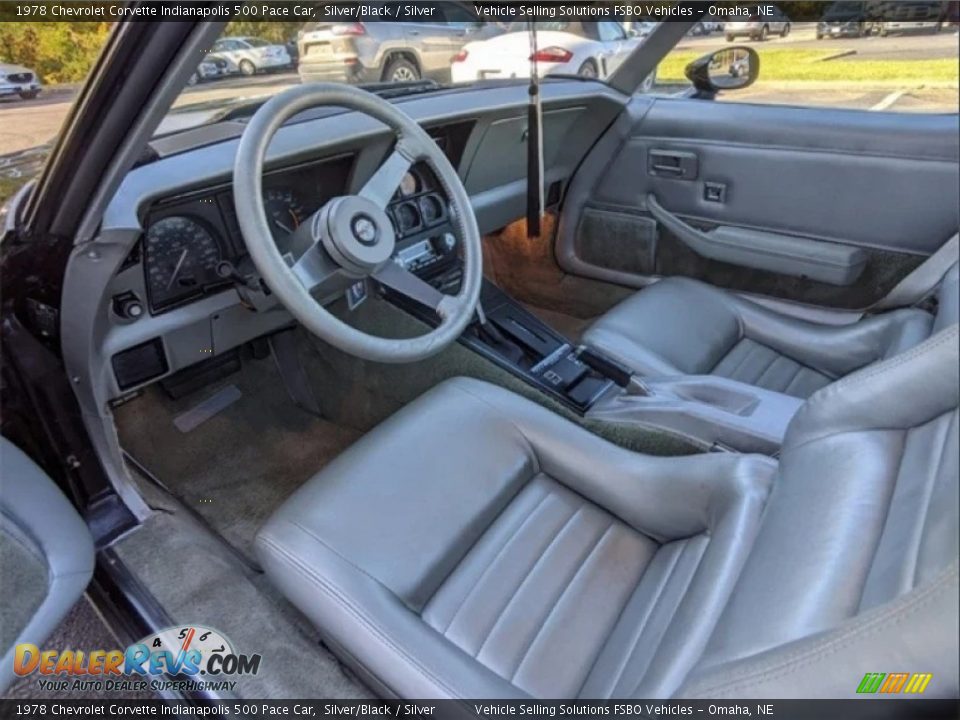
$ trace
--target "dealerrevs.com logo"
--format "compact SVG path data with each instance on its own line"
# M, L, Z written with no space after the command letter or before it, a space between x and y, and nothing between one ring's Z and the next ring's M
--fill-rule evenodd
M218 630L198 625L170 627L142 639L126 648L109 650L43 649L29 643L20 644L15 648L14 671L20 677L36 675L39 688L46 690L77 691L157 691L171 689L183 691L198 690L233 691L237 684L233 677L258 674L261 662L261 654L237 654L232 643Z

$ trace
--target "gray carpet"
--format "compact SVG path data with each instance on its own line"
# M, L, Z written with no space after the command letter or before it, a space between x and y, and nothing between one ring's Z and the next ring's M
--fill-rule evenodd
M240 653L260 653L262 660L258 674L238 677L234 694L241 698L372 699L368 690L343 672L337 660L321 645L319 636L302 615L274 590L265 577L248 569L214 536L168 497L144 485L145 498L158 510L138 529L115 545L119 557L148 589L174 622L202 624L221 631Z
M257 530L283 500L358 437L357 431L327 422L297 408L287 396L272 358L257 360L246 358L241 371L206 389L176 402L168 398L159 388L151 387L144 395L114 410L122 447L190 507L201 514L231 544L252 558L252 540ZM173 424L176 417L228 385L235 385L243 395L238 400L190 432L182 432Z

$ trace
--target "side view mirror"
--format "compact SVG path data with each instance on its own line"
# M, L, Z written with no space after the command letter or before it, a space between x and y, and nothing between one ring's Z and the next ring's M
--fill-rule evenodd
M627 29L626 34L628 38L634 38L639 37L639 33L636 29L632 28L628 30Z
M755 82L759 74L760 64L759 54L753 49L742 45L717 50L707 54L688 64L685 69L685 74L698 92L704 96L712 97L718 92L744 88Z

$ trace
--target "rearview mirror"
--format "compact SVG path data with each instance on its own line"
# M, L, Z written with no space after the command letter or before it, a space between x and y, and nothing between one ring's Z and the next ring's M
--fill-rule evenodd
M711 97L718 92L744 88L755 82L759 74L760 60L756 51L750 47L735 46L717 50L689 63L685 69L685 75L699 92Z

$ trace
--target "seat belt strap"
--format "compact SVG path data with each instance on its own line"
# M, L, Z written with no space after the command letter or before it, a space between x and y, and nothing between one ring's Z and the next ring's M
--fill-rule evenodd
M529 20L528 29L530 48L530 76L528 106L527 141L527 192L526 217L528 238L538 238L541 232L541 221L544 205L543 178L544 169L543 162L542 114L538 62L538 45L536 23Z
M958 262L958 251L960 251L960 234L956 234L941 247L901 280L883 297L868 308L869 312L912 306L929 296L938 286L949 269Z

